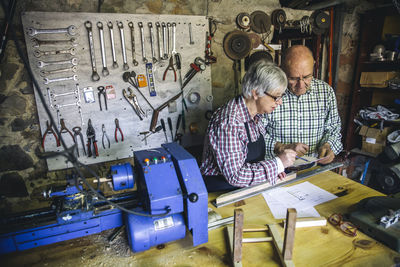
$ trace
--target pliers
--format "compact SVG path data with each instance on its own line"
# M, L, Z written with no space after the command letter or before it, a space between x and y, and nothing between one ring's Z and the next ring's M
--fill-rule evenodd
M88 142L87 144L88 148L88 157L90 157L93 155L94 158L99 155L98 152L97 143L95 135L95 131L92 125L91 120L90 118L88 121L88 126L86 134L87 134ZM92 151L92 144L93 146L93 154Z
M84 142L82 133L81 132L81 127L75 127L71 130L74 132L74 141L76 145L76 150L78 158L79 156L79 151L78 147L77 136L81 137L80 138L82 147L83 147L84 155L86 155L86 151Z
M114 136L115 136L115 140L118 144L118 137L117 135L119 130L121 136L121 140L123 143L124 139L124 136L122 131L119 126L119 121L116 117L115 122L115 127L116 125Z
M105 104L105 109L108 110L107 105L107 101L105 88L104 86L100 86L96 89L98 89L98 94L100 109L100 111L102 111L101 96L102 95L103 95Z
M110 141L108 137L105 129L105 125L103 123L102 126L102 145L105 150L106 147L105 146L104 139L105 137L108 143L108 148L110 148Z
M42 138L42 148L44 148L44 145L47 134L52 133L55 138L57 147L60 146L60 142L52 127L52 126L49 121L46 121L46 125L47 127L44 134Z
M164 72L163 77L163 81L165 80L167 72L169 71L167 70L172 70L174 74L174 79L175 83L177 81L177 77L173 62L173 56L171 56L169 62L169 64Z
M127 88L129 95L127 93L125 89L123 89L123 94L125 98L130 104L133 108L135 112L142 121L144 116L145 118L145 113L141 107L139 106L137 98L130 87Z
M63 133L69 133L72 138L74 142L75 143L76 143L75 139L72 133L65 125L64 119L60 119L60 124L61 126L60 131L61 135Z

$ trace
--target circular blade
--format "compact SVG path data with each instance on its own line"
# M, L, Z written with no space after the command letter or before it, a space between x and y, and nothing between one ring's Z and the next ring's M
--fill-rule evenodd
M252 20L251 28L254 32L259 33L265 33L269 31L271 26L271 19L265 12L261 11L254 11L251 15L251 22Z
M271 23L273 24L276 29L282 29L284 26L286 22L286 14L284 10L282 9L276 9L278 10L274 10L271 15Z
M242 31L236 30L229 33L225 36L223 44L224 50L227 56L233 60L238 60L243 58L248 55L251 50L251 41L248 35Z

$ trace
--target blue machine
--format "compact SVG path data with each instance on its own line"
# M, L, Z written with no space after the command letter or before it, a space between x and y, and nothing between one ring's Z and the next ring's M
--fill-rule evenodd
M114 202L135 213L123 212L84 189L80 184L75 186L74 181L69 181L69 185L62 190L49 191L46 195L55 198L50 208L38 210L5 218L0 218L0 254L23 250L93 234L109 229L121 226L125 223L130 247L135 252L146 250L153 246L183 238L186 234L187 227L192 234L194 247L208 241L208 215L207 211L208 195L201 175L195 159L186 151L176 143L163 144L161 148L135 152L135 166L136 180L130 163L110 167L114 191L133 188L136 181L138 190L106 197L110 201Z

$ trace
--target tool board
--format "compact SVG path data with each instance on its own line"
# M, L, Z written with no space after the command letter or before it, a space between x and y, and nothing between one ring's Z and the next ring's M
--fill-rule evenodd
M167 124L168 116L172 121L172 135L182 132L185 145L198 145L203 142L202 137L209 123L204 114L212 110L211 71L209 65L204 71L198 72L184 88L183 93L187 106L185 114L186 130L184 134L181 126L176 132L177 119L183 108L181 97L160 112L157 127L161 118L165 120L167 139L162 130L150 135L144 140L143 132L149 131L153 110L138 91L139 90L155 109L180 92L179 73L176 69L177 79L175 83L173 71L167 71L165 82L162 76L169 63L169 58L173 52L168 47L169 57L163 60L159 58L158 33L154 23L176 23L176 52L180 54L182 66L181 72L182 78L192 69L190 65L198 57L204 58L208 23L205 16L137 14L91 13L31 12L26 12L21 15L30 66L46 101L42 103L35 89L35 98L42 137L47 130L46 122L49 121L43 105L47 105L57 122L56 128L60 129L60 119L64 119L65 127L71 131L75 127L81 127L85 148L88 153L86 132L89 118L95 130L98 152L98 157L84 155L81 141L78 135L77 141L79 155L78 160L86 165L132 157L135 151L158 147L163 143L172 141L171 132ZM145 52L149 62L152 63L149 22L153 24L153 38L156 61L152 65L153 80L155 85L156 96L151 96L148 86L137 89L122 79L123 73L127 71L145 75L148 85L150 80L146 72L146 65L142 59L141 33L138 25L139 21L143 23ZM123 95L122 90L131 88L145 114L142 120L137 116L132 107ZM46 159L49 171L69 168L73 165L62 156ZM100 80L92 81L93 68L88 32L85 26L85 21L91 21L95 64ZM52 133L47 133L44 145L44 151L63 151L62 146L58 146ZM103 23L105 60L109 75L103 76L102 72L104 65L101 49L100 32L97 26L98 21ZM107 87L107 110L105 110L104 96L101 97L102 112L99 107L98 86ZM133 64L131 32L128 26L129 21L134 24L135 55L138 65ZM112 56L111 33L107 26L107 22L112 22L115 51L115 57L118 67L113 67L114 57ZM118 22L122 21L126 63L130 69L124 69L124 51ZM74 145L74 138L66 132L61 134L68 147ZM115 121L116 117L124 136L123 142L119 131L115 140ZM102 124L110 141L110 149L105 137L105 149L102 144ZM45 33L49 28L53 33ZM54 33L54 29L59 29L58 33ZM172 46L172 37L168 43ZM164 48L163 40L159 41ZM190 124L193 131L189 132Z

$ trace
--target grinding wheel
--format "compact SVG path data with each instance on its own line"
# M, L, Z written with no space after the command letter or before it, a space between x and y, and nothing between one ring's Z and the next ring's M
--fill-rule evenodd
M280 32L283 29L286 22L286 14L284 10L282 9L276 9L278 10L274 10L271 15L271 23L274 25L275 29L279 29Z
M249 33L248 35L251 41L251 44L253 49L259 47L259 46L261 43L261 39L259 35L255 33Z
M271 19L265 12L261 11L254 11L251 15L251 22L252 20L251 28L254 32L259 33L267 33L269 30L270 32L271 23Z
M242 12L241 14L240 12L236 18L236 22L239 28L244 29L249 29L251 25L251 19L249 14L247 13Z
M242 31L236 30L225 35L223 44L224 50L226 54L230 59L235 60L239 60L247 56L251 50L252 48L251 41L248 35Z
M329 28L330 24L330 16L324 12L319 10L318 11L314 11L310 17L311 22L312 26L312 30L314 33L315 34L322 34Z

